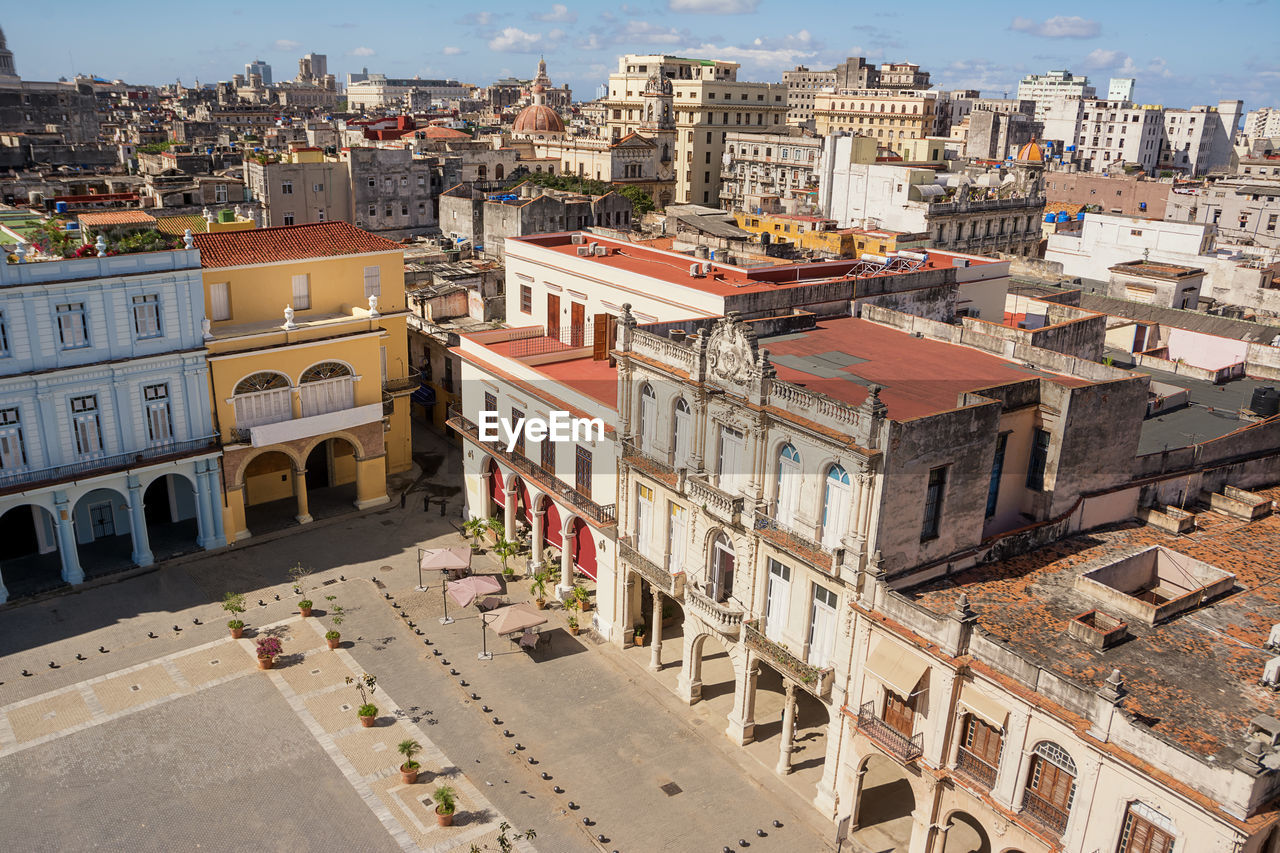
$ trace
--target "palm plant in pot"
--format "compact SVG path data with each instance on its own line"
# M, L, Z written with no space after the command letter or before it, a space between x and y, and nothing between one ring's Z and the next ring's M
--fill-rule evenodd
M580 633L579 624L576 615L570 614L567 619L568 629L571 635L576 636Z
M534 575L531 585L531 592L534 596L536 607L540 610L546 608L546 590L549 577L547 571L540 571Z
M577 603L578 608L584 613L590 610L591 604L588 591L584 585L580 584L576 584L572 589L572 594L573 598Z
M509 579L514 576L514 570L508 566L508 559L516 554L519 548L518 543L508 540L501 536L492 548L493 553L500 558L502 565L502 572L503 576Z
M268 635L258 638L256 642L256 650L259 668L266 670L272 668L275 658L282 653L282 641L277 637Z
M415 740L407 739L399 743L397 750L406 760L398 767L401 774L402 783L408 785L416 782L420 766L419 762L414 760L414 756L422 751L422 745Z
M489 528L487 519L472 518L463 523L463 532L465 536L471 540L471 548L473 552L479 551L479 545L478 540Z
M456 793L453 788L447 785L440 785L433 791L432 798L436 804L437 822L439 826L451 826L453 822L453 817L456 810Z
M365 672L358 678L348 676L345 680L347 684L356 686L362 703L358 710L358 716L363 727L373 727L378 711L378 707L368 701L368 696L376 691L376 677Z
M634 626L633 633L634 641L636 646L643 646L645 637L647 633L647 629L644 623Z
M245 612L245 594L227 592L224 596L222 608L233 616L227 623L232 638L238 639L242 636L245 623L238 617Z

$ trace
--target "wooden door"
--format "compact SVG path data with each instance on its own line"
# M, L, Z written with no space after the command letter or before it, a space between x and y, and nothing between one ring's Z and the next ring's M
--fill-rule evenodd
M970 714L967 719L966 732L964 744L966 749L975 757L994 768L999 766L1002 743L1002 737L1000 732Z
M909 700L905 700L892 692L886 692L884 719L885 723L908 739L912 736L914 727L914 710Z
M554 294L547 294L547 303L546 332L548 337L555 339L559 339L560 335L559 331L560 327L560 299L558 295Z
M570 345L574 347L580 347L584 345L585 335L585 304L575 302L571 304L570 337Z
M1068 812L1074 781L1074 776L1063 769L1039 756L1036 756L1031 785L1032 792L1065 814Z
M1168 853L1172 850L1173 839L1169 834L1130 811L1127 815L1119 853Z

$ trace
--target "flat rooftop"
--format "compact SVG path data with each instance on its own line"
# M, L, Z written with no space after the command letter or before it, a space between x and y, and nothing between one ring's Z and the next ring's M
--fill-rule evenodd
M959 395L1034 379L1046 379L1068 387L1088 386L1089 380L1028 367L972 348L926 338L917 338L908 333L858 318L838 318L819 322L813 329L759 338L760 349L767 349L780 379L829 396L850 405L859 405L868 395L868 385L877 384L884 388L879 397L888 407L888 415L897 421L933 415L957 408Z
M1240 755L1250 719L1262 714L1280 718L1280 695L1259 685L1265 663L1276 654L1263 648L1271 626L1280 621L1280 514L1246 522L1203 509L1197 515L1197 531L1179 536L1146 526L1089 532L1018 557L981 566L904 591L919 604L940 615L953 610L958 593L965 592L978 616L978 628L1036 665L1092 689L1100 689L1113 668L1121 671L1128 692L1122 711L1189 752L1227 763ZM1086 564L1117 559L1137 549L1159 546L1177 560L1187 557L1235 575L1234 586L1210 603L1153 626L1127 616L1083 591L1076 581ZM1128 639L1101 650L1071 637L1067 623L1095 608L1127 622ZM1280 486L1255 491L1263 497L1280 500Z
M612 408L617 407L617 369L607 360L595 360L589 356L571 355L582 350L563 343L557 339L544 336L486 343L485 348L496 355L523 362L526 366L553 381L568 387ZM561 359L543 361L543 359L555 359L554 353L564 353ZM535 355L543 363L529 363ZM552 389L546 388L546 393L553 397Z
M585 243L572 243L573 231L508 239L508 245L525 243L600 266L604 276L609 269L647 276L658 280L720 296L802 287L857 277L857 271L865 268L865 263L854 259L747 268L710 261L711 274L699 277L689 275L690 265L700 260L689 255L655 249L644 245L610 239L587 233L583 235ZM952 268L957 254L932 250L927 253L927 260L920 269L931 270ZM576 249L593 242L609 250L608 255L579 257ZM974 256L958 255L969 259L971 267L1000 261ZM875 275L900 275L907 271L882 271Z

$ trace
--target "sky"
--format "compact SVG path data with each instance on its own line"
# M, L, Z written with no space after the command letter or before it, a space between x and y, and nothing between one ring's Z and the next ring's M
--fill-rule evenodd
M394 77L447 77L482 86L504 76L532 77L540 54L545 54L553 83L571 85L576 99L590 100L624 53L661 53L740 62L739 79L773 81L798 64L825 70L851 55L875 62L910 61L931 72L935 89L979 89L987 96L1012 95L1022 75L1064 68L1088 76L1103 96L1111 76L1136 77L1135 101L1181 107L1239 98L1249 107L1280 106L1280 57L1273 47L1280 28L1280 0L1129 0L1051 5L914 0L898 9L808 0L636 0L618 5L569 1L545 3L475 0L465 3L402 3L391 0L363 6L344 0L227 2L157 7L154 2L65 0L58 3L6 3L0 19L19 74L29 80L52 80L82 72L139 83L227 81L254 58L271 63L276 81L295 76L298 56L323 52L339 81L363 67Z

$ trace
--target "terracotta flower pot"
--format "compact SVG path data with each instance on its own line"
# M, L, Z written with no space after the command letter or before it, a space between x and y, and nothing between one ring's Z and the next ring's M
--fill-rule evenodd
M273 666L274 658L270 656L260 656L256 659L258 660L258 667L263 670L270 670Z
M330 650L335 650L339 648L341 641L339 637L334 639L326 639L327 645Z
M644 641L645 639L644 635L634 635L634 642L635 646L639 647L644 645Z
M239 628L230 628L230 634L231 638L236 639L242 638L244 629L243 626Z
M578 604L580 611L585 613L591 611L591 604L589 600L581 600Z
M417 768L406 770L402 764L400 771L401 779L403 784L410 785L415 783L419 773L419 769Z
M376 716L361 716L359 717L362 727L373 727L376 720Z
M580 629L579 627L569 627L568 629L571 635L575 636L579 635Z
M542 610L546 608L546 603L545 599L539 598L535 600L535 605L538 610Z
M454 813L445 814L441 813L437 806L436 813L437 822L439 826L453 826Z
M309 608L300 608L300 613L302 617L310 617L312 612L312 608L308 607Z

